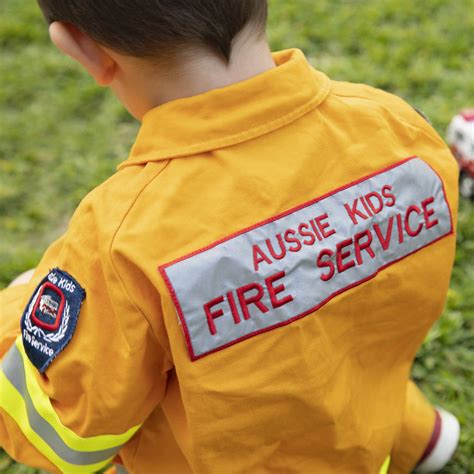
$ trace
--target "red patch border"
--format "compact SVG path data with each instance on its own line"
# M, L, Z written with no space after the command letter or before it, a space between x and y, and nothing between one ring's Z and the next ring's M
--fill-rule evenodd
M32 320L34 324L43 329L50 331L56 331L59 327L66 299L62 291L52 284L48 282L46 282L41 289L40 293L38 297L32 313ZM46 289L52 289L55 293L61 297L61 302L58 311L58 315L56 319L54 324L48 324L40 320L36 316L36 312L40 303L42 295Z
M179 316L185 335L188 351L192 362L193 362L255 336L292 323L315 312L335 297L374 278L383 270L400 261L449 236L454 234L454 226L452 212L447 196L444 181L434 168L419 156L415 155L344 185L316 198L274 216L216 241L207 246L158 267L158 270L162 276L169 291ZM440 180L444 197L450 216L450 228L449 232L419 248L381 267L371 275L333 293L327 298L314 307L290 319L256 331L241 337L217 348L199 355L195 354L193 348L187 324L178 297L166 272L167 268L213 248L234 238L312 205L342 191L400 166L415 159L419 159L430 168Z

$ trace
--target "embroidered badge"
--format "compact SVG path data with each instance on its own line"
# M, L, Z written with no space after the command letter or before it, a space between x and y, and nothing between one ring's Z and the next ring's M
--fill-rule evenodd
M63 351L70 341L75 330L82 303L86 295L84 290L73 277L59 269L53 269L42 281L37 288L28 304L21 321L22 334L25 351L33 365L43 374L59 353Z
M170 291L185 335L191 360L196 360L245 340L315 313L336 296L372 278L389 266L453 233L451 212L441 179L433 169L420 158L412 157L328 193L228 237L207 247L161 267L160 271Z

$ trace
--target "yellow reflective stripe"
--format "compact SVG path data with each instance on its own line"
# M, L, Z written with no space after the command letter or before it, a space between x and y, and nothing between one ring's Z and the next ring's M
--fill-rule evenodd
M111 460L106 460L100 463L92 464L86 466L82 465L74 465L66 462L60 457L55 452L46 442L43 438L36 433L31 427L29 420L28 413L23 399L21 395L10 382L2 371L0 371L0 408L4 410L16 423L29 442L53 464L62 472L66 474L82 474L95 472L107 466Z
M16 345L22 357L25 368L27 387L36 409L46 421L50 423L58 433L63 440L72 448L78 449L82 451L93 451L113 448L125 444L138 430L140 426L133 427L123 434L117 435L102 435L85 438L79 436L74 432L62 424L48 397L41 388L37 380L37 371L32 364L25 353L21 338L17 338Z
M135 427L120 435L104 435L86 438L82 438L62 424L49 399L42 390L37 380L37 373L24 352L22 342L20 338L5 356L1 364L0 377L1 394L0 399L0 408L4 409L16 422L19 428L31 443L48 459L64 473L84 473L97 471L108 465L120 449L140 427Z
M381 469L379 473L380 474L388 474L388 470L390 465L391 459L389 456L385 461L384 464Z

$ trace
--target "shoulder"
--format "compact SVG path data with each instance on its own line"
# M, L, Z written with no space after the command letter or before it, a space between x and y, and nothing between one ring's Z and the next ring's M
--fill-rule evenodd
M369 120L377 121L380 125L384 125L396 132L402 133L408 129L413 131L417 131L423 135L429 140L435 142L439 145L445 146L444 142L432 126L427 117L417 109L415 105L410 104L400 97L396 95L368 85L338 81L332 81L332 96L334 100L338 102L341 107L351 110L361 118L365 118Z
M58 245L51 246L44 255L39 266L42 278L41 286L52 280L71 282L78 289L71 297L71 304L75 304L75 320L79 320L79 312L97 315L107 312L108 316L95 321L84 322L87 318L83 316L77 330L96 335L105 333L115 324L117 337L122 340L124 347L133 348L136 343L134 334L120 329L122 325L132 324L146 332L149 326L147 318L135 303L136 290L147 283L142 276L130 279L127 275L133 263L129 253L125 260L120 253L113 250L114 244L122 227L127 224L129 215L142 205L140 196L156 178L166 164L154 166L150 163L145 165L125 167L92 191L84 198L74 213L65 232ZM134 236L127 242L128 246L138 249L143 247L140 242L139 232L135 232ZM102 324L108 325L109 329L104 330Z
M129 214L133 209L140 205L140 196L157 177L166 166L166 162L126 167L123 168L89 193L81 202L74 213L68 227L67 236L95 246L100 245L103 249L110 246L116 235L126 221Z

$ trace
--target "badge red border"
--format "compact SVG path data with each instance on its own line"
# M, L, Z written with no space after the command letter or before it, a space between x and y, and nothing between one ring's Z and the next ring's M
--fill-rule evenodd
M209 245L163 265L158 266L158 270L164 280L179 316L185 335L188 351L192 362L200 359L262 333L284 326L315 312L334 298L339 295L376 277L380 272L394 264L447 237L454 234L454 225L451 206L448 199L444 182L438 172L428 163L418 156L414 155L377 171L350 182L314 199L292 208L265 220L236 232L214 242ZM419 159L431 169L440 180L445 201L449 212L450 224L450 231L425 245L381 267L373 274L348 286L337 291L316 306L290 319L248 334L210 351L197 355L194 352L187 324L177 295L169 278L165 272L168 267L211 249L238 236L310 206L335 194L402 165L415 159Z
M32 322L41 328L50 331L56 331L59 327L66 299L62 291L52 284L47 281L42 287L36 302L31 316ZM48 324L40 320L36 316L36 311L40 303L42 295L43 295L46 289L50 289L54 291L61 298L61 302L58 310L58 314L54 323L55 324Z

